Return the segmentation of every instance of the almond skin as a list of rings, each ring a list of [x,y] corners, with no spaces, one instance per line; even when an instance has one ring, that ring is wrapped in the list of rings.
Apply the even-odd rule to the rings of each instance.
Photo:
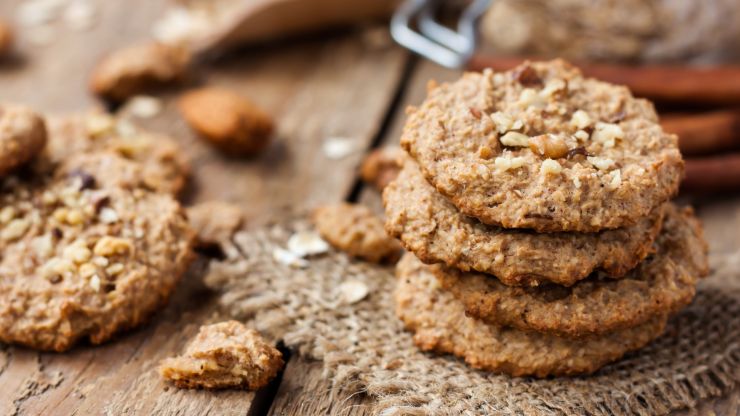
[[[213,87],[207,87],[188,92],[179,99],[178,106],[182,115],[192,129],[218,149],[230,155],[241,156],[249,156],[257,154],[269,144],[274,127],[273,121],[270,116],[244,97],[224,89]]]

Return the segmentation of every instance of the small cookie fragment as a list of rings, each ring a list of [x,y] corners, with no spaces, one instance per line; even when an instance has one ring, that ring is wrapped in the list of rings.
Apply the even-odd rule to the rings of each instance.
[[[253,103],[241,96],[225,89],[213,87],[207,87],[185,93],[178,101],[180,111],[187,122],[193,129],[214,146],[229,155],[244,156],[249,156],[259,153],[269,144],[274,127],[271,117]]]
[[[382,220],[373,214],[369,208],[361,205],[343,203],[334,205],[328,205],[317,208],[314,212],[313,221],[322,237],[337,249],[344,251],[351,255],[371,262],[392,261],[397,258],[401,250],[400,244],[385,233],[384,226]]]
[[[486,324],[467,315],[462,304],[449,292],[441,290],[428,266],[423,264],[409,252],[397,264],[396,312],[408,330],[414,332],[413,341],[421,350],[458,356],[473,368],[516,376],[533,376],[542,378],[550,376],[589,374],[618,359],[626,353],[643,347],[663,333],[667,320],[666,315],[657,315],[641,325],[594,337],[582,339],[569,339],[551,335]]]
[[[159,367],[160,374],[180,388],[204,388],[208,389],[241,388],[256,390],[265,386],[275,377],[284,364],[281,352],[265,341],[257,331],[248,328],[236,320],[201,326],[198,334],[186,348],[184,355],[165,359]]]
[[[10,53],[13,45],[13,33],[9,25],[3,21],[0,21],[0,57],[4,56]]]
[[[207,201],[191,207],[187,208],[187,215],[191,226],[196,233],[199,245],[215,245],[228,240],[241,225],[243,220],[243,214],[241,209],[237,206],[228,202],[218,201]]]
[[[123,101],[132,96],[165,85],[181,81],[185,78],[191,59],[190,53],[185,48],[153,42],[131,46],[114,52],[106,57],[95,67],[90,80],[90,87],[93,93],[106,99],[118,102]]]
[[[373,151],[365,158],[361,166],[360,174],[363,181],[374,186],[377,190],[381,191],[391,182],[396,178],[401,168],[400,160],[404,153],[399,147],[385,147]]]
[[[39,153],[46,146],[47,136],[46,124],[43,118],[28,108],[12,104],[2,104],[0,108],[0,175],[4,175],[29,161]]]

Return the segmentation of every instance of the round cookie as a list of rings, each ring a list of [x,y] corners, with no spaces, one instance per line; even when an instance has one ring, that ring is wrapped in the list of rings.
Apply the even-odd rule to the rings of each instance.
[[[47,139],[47,133],[44,120],[38,115],[26,107],[3,103],[0,107],[0,176],[5,175],[34,158],[45,146]]]
[[[165,303],[190,261],[192,234],[179,204],[168,194],[150,192],[141,188],[125,189],[106,181],[105,175],[114,175],[116,171],[92,172],[73,164],[71,159],[53,176],[35,176],[31,179],[8,177],[0,181],[0,253],[0,341],[25,345],[35,349],[65,351],[82,338],[96,344],[109,340],[118,331],[139,325]],[[134,162],[122,160],[123,165]]]
[[[676,193],[684,166],[675,136],[662,131],[653,107],[648,101],[634,98],[627,88],[582,77],[581,72],[561,60],[541,63],[526,63],[511,71],[503,73],[468,73],[456,82],[431,88],[427,98],[419,108],[410,110],[400,143],[419,163],[426,178],[464,214],[475,217],[488,224],[512,228],[531,228],[541,232],[570,231],[591,232],[632,225]]]
[[[494,324],[544,332],[569,337],[580,337],[604,333],[641,324],[657,316],[674,313],[691,302],[694,296],[697,280],[708,273],[707,246],[702,236],[701,226],[690,208],[680,209],[668,203],[663,228],[656,241],[656,252],[620,280],[605,279],[595,275],[568,288],[551,284],[527,288],[505,286],[492,276],[476,273],[467,273],[437,265],[431,267],[441,284],[463,303],[467,314]]]
[[[463,305],[449,293],[438,289],[436,281],[428,266],[424,265],[411,254],[406,254],[397,266],[398,284],[396,291],[397,313],[408,329],[414,332],[413,341],[421,350],[452,354],[462,358],[473,368],[504,373],[514,376],[534,376],[539,377],[567,375],[589,374],[618,359],[628,352],[641,348],[662,334],[667,320],[665,316],[655,317],[641,325],[596,337],[576,340],[510,328],[500,328],[466,316]]]
[[[658,208],[649,216],[639,220],[634,226],[597,233],[553,233],[537,234],[527,230],[502,228],[484,224],[462,214],[424,179],[416,163],[407,157],[398,179],[387,186],[383,194],[386,216],[386,229],[389,234],[401,240],[406,249],[413,252],[425,263],[444,263],[448,266],[466,271],[472,270],[495,275],[503,284],[517,286],[535,286],[548,281],[569,287],[598,269],[611,277],[621,277],[634,267],[648,255],[662,224],[663,206]]]
[[[107,114],[93,112],[86,114],[80,114],[49,118],[49,140],[46,153],[52,162],[62,162],[73,155],[101,151],[114,153],[123,158],[140,163],[145,182],[144,186],[152,190],[170,193],[175,195],[183,189],[186,183],[190,168],[179,145],[171,138],[139,129],[125,120],[119,120]]]

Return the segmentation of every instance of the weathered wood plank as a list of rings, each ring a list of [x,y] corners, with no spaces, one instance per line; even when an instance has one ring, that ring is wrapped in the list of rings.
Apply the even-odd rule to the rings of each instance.
[[[357,164],[372,140],[396,88],[407,54],[389,43],[384,46],[369,40],[361,33],[355,33],[249,51],[202,67],[201,83],[227,87],[250,97],[276,117],[279,127],[275,143],[260,157],[247,160],[229,159],[207,147],[189,131],[175,111],[175,92],[165,98],[165,112],[154,119],[140,121],[150,127],[174,136],[183,144],[193,163],[193,184],[187,196],[190,202],[219,199],[237,202],[244,208],[249,224],[255,224],[279,214],[281,207],[299,208],[343,199],[354,183]],[[147,326],[123,335],[118,340],[99,347],[82,346],[64,354],[39,353],[5,345],[0,351],[0,414],[42,414],[46,413],[77,414],[246,414],[255,394],[230,390],[217,393],[171,389],[153,372],[159,359],[180,351],[202,322],[212,319],[216,309],[211,296],[201,285],[203,270],[195,267],[188,275],[168,307]],[[44,50],[37,53],[56,53],[58,69],[53,72],[34,67],[50,62],[51,58],[30,58],[26,67],[0,77],[3,98],[23,102],[47,111],[83,109],[92,104],[82,82],[59,82],[64,72],[73,71],[83,80],[95,59],[87,59],[67,67],[68,56],[60,46],[58,51]],[[349,138],[354,148],[345,158],[328,159],[322,149],[322,143],[329,137]],[[138,36],[121,34],[122,38],[108,44],[110,33],[87,40],[96,47],[80,48],[80,55],[120,45]],[[32,94],[27,85],[54,86],[48,97],[37,88]],[[129,20],[131,14],[118,11],[117,20]],[[112,24],[107,30],[121,31],[120,27]],[[127,1],[126,10],[137,8]]]

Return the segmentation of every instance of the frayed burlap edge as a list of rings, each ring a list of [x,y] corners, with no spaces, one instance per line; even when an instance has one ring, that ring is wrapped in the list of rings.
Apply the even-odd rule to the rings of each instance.
[[[309,228],[304,222],[296,221],[285,225],[275,225],[248,232],[239,232],[223,246],[226,258],[212,263],[205,283],[222,292],[220,302],[230,316],[245,320],[274,340],[280,339],[304,356],[322,360],[334,386],[366,393],[376,398],[375,412],[382,415],[411,414],[525,414],[661,415],[676,409],[695,406],[700,400],[726,393],[740,380],[740,293],[740,256],[715,258],[716,269],[708,280],[702,283],[694,303],[672,319],[665,334],[640,352],[634,353],[588,377],[544,379],[515,378],[472,370],[458,359],[421,353],[395,316],[393,294],[395,283],[392,267],[383,267],[353,260],[341,253],[331,252],[310,258],[306,267],[289,266],[275,259],[275,249],[284,248],[292,232]],[[365,290],[368,296],[356,300]]]

